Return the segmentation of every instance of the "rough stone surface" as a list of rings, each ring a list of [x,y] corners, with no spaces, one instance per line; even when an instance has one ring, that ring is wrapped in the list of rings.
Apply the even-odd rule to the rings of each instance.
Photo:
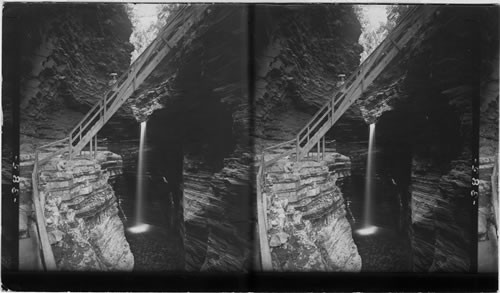
[[[259,139],[279,141],[290,138],[283,137],[290,133],[294,137],[299,129],[303,127],[311,115],[329,99],[337,87],[338,74],[348,74],[359,65],[359,58],[362,48],[357,42],[361,32],[360,25],[350,6],[319,6],[299,5],[292,9],[277,6],[263,5],[257,9],[256,46],[255,116],[255,136]],[[283,123],[284,129],[275,128],[277,121],[284,121],[289,116],[295,117],[296,121],[286,120],[292,123]]]
[[[44,204],[44,211],[47,225],[47,229],[58,269],[65,271],[129,271],[133,269],[134,259],[125,237],[123,225],[119,217],[116,199],[113,190],[108,182],[117,176],[121,174],[122,161],[120,156],[107,152],[99,152],[95,160],[82,156],[69,160],[60,156],[56,156],[40,167],[40,177],[39,188],[40,196]],[[33,154],[27,154],[22,157],[24,168],[21,174],[23,181],[21,189],[26,206],[30,206],[29,200],[31,193],[31,170],[29,166],[33,164]]]
[[[104,94],[109,87],[110,73],[121,74],[128,68],[133,47],[129,42],[132,26],[123,5],[76,4],[64,5],[31,4],[20,7],[11,6],[13,10],[19,8],[18,18],[22,20],[18,28],[23,40],[21,47],[22,65],[21,70],[20,131],[23,145],[33,138],[54,140],[65,137],[83,116]],[[119,111],[119,116],[130,120],[132,117],[130,109],[125,108]]]
[[[478,8],[473,11],[454,7],[442,7],[439,15],[423,28],[409,45],[356,103],[367,123],[377,122],[377,138],[380,142],[383,157],[393,161],[399,151],[401,160],[410,160],[412,168],[408,170],[402,165],[385,163],[383,159],[377,171],[393,178],[401,187],[407,185],[409,193],[409,235],[412,245],[413,271],[444,272],[468,271],[470,267],[471,243],[476,235],[470,235],[471,227],[477,223],[472,217],[470,190],[471,184],[471,156],[470,143],[472,137],[472,100],[475,96],[478,77],[485,75],[478,71],[481,64],[487,64],[495,53],[498,40],[498,16],[494,9]],[[498,119],[492,111],[489,115],[486,105],[481,114],[481,139],[484,143],[480,147],[484,169],[486,161],[492,161],[491,155],[494,151],[486,141],[492,134],[497,132],[486,120]],[[486,83],[483,91],[498,93],[482,97],[484,104],[494,105],[499,91]],[[463,19],[479,17],[475,28],[466,25]],[[480,233],[486,233],[487,228],[482,218]],[[480,214],[486,210],[480,200]],[[439,19],[449,21],[443,26]],[[489,183],[480,184],[480,190]],[[400,146],[390,148],[388,144]],[[477,35],[476,28],[482,33]],[[337,142],[338,147],[343,142]]]
[[[359,55],[362,49],[357,41],[362,28],[350,6],[316,6],[298,5],[292,8],[263,5],[256,10],[257,20],[255,48],[256,58],[256,76],[254,105],[255,111],[255,151],[258,155],[263,148],[294,138],[298,132],[308,121],[316,110],[328,100],[337,87],[338,74],[350,74],[359,64]],[[281,161],[268,169],[266,194],[271,194],[268,204],[268,233],[275,269],[286,271],[360,271],[361,261],[352,238],[350,226],[346,218],[342,196],[335,182],[350,173],[350,165],[345,162],[347,158],[339,156],[341,163],[328,172],[328,166],[310,162],[316,169],[303,167],[303,173],[313,172],[300,179],[299,168],[290,161],[285,167]],[[336,149],[336,144],[329,139],[326,145],[329,151]]]
[[[214,271],[236,271],[249,269],[250,249],[251,211],[248,205],[248,196],[250,192],[250,178],[251,155],[247,152],[238,148],[232,158],[224,159],[224,166],[219,172],[214,172],[202,161],[191,158],[185,156],[184,175],[184,218],[186,226],[186,265],[189,270]]]
[[[280,271],[328,271],[357,272],[361,270],[361,260],[352,236],[351,227],[346,217],[345,206],[341,191],[336,184],[337,180],[346,176],[350,176],[350,162],[348,158],[336,153],[327,153],[325,160],[318,162],[310,160],[295,162],[287,158],[280,160],[264,170],[265,178],[263,198],[267,199],[268,229],[268,239],[271,250],[274,269]]]

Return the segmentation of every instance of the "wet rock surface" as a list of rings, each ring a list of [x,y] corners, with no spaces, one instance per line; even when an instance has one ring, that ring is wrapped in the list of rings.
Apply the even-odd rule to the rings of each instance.
[[[267,199],[268,213],[268,238],[272,256],[274,269],[281,271],[342,271],[355,272],[361,270],[361,260],[352,237],[351,227],[347,219],[342,193],[336,183],[338,179],[350,175],[350,162],[348,158],[336,153],[327,153],[326,160],[319,162],[310,160],[298,162],[285,158],[280,160],[268,168],[264,172],[266,178],[263,197]]]

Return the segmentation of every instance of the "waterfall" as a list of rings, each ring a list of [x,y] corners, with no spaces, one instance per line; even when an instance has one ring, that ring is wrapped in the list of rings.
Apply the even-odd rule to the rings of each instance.
[[[375,123],[371,124],[370,125],[369,142],[368,151],[366,172],[365,181],[365,190],[364,211],[364,215],[363,228],[357,231],[357,233],[363,235],[367,235],[375,233],[378,227],[373,226],[372,212],[373,206],[372,202],[374,189],[374,180],[375,172],[374,155],[375,133]]]
[[[369,141],[367,161],[365,184],[365,190],[364,223],[367,228],[372,224],[372,207],[373,185],[374,167],[374,161],[373,163],[374,158],[373,151],[374,144],[375,124],[370,124],[370,128]]]
[[[137,170],[136,198],[135,207],[135,225],[128,230],[133,233],[139,233],[147,231],[150,226],[144,223],[143,214],[144,189],[144,177],[145,173],[144,170],[146,161],[145,146],[145,141],[146,123],[145,121],[141,123],[139,154]]]

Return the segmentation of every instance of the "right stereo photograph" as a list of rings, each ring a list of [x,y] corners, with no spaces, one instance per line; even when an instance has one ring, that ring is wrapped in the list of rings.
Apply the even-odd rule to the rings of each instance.
[[[498,6],[422,5],[261,5],[255,7],[254,46],[255,79],[254,84],[256,176],[255,184],[257,221],[255,244],[255,269],[270,272],[497,272],[498,192],[498,83],[499,67]]]

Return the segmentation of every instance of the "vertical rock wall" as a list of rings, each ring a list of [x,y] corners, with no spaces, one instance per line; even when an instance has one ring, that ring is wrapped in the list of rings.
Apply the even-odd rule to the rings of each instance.
[[[252,162],[250,153],[238,148],[230,158],[224,159],[224,167],[219,171],[215,171],[201,159],[187,156],[184,159],[184,218],[186,226],[185,242],[189,244],[186,248],[186,265],[188,270],[215,271],[236,271],[247,270],[250,266],[250,252],[251,226],[247,223],[251,220],[249,194],[249,180]]]
[[[377,129],[377,141],[400,145],[411,158],[411,169],[409,174],[403,164],[385,165],[377,171],[392,177],[410,192],[410,211],[411,223],[408,234],[412,244],[413,271],[449,272],[467,271],[471,268],[472,244],[476,237],[470,233],[477,220],[473,218],[472,203],[470,194],[472,175],[470,167],[472,161],[473,119],[473,99],[479,99],[478,86],[481,74],[479,68],[490,61],[498,40],[498,10],[492,7],[477,7],[470,9],[459,7],[442,7],[437,16],[418,33],[406,49],[382,75],[357,103],[367,121],[384,120],[393,112],[391,123],[382,123]],[[488,147],[487,139],[495,140],[489,119],[495,119],[494,111],[488,114],[487,106],[481,112],[481,140],[486,143],[480,148],[484,162],[492,159],[493,148]],[[399,160],[392,148],[382,149],[387,160]],[[489,95],[488,104],[494,105],[498,92],[496,88],[496,94]],[[489,201],[483,198],[480,207]],[[495,80],[494,72],[488,80]],[[470,24],[469,19],[475,19],[474,25]]]
[[[256,73],[254,106],[255,110],[255,137],[269,140],[285,140],[295,136],[298,130],[305,125],[311,115],[329,99],[337,87],[338,74],[348,74],[359,66],[359,58],[362,48],[357,42],[362,29],[350,5],[323,5],[319,6],[305,5],[284,6],[258,5],[256,9],[255,45]],[[286,119],[287,115],[297,117],[286,121],[281,129],[274,130],[274,125]]]
[[[118,215],[118,206],[110,182],[122,173],[122,160],[120,156],[109,152],[99,152],[95,160],[81,156],[71,160],[59,156],[55,157],[40,167],[40,182],[39,187],[40,197],[43,203],[49,237],[56,261],[57,269],[65,271],[129,271],[133,269],[134,259],[125,237],[123,225]],[[31,194],[31,175],[34,155],[24,155],[22,165],[22,193]],[[20,213],[28,224],[32,208],[30,202],[23,202],[22,206],[25,213]]]
[[[263,147],[294,138],[297,133],[308,121],[315,111],[329,99],[338,86],[338,74],[350,74],[359,64],[359,59],[362,48],[358,43],[361,27],[350,5],[295,5],[285,6],[259,5],[256,9],[255,45],[256,73],[254,101],[255,115],[255,151],[258,155]],[[268,199],[269,241],[272,248],[273,265],[275,269],[285,271],[360,271],[361,260],[353,240],[350,225],[346,218],[342,194],[336,184],[337,178],[350,175],[350,162],[347,158],[337,154],[322,163],[306,162],[302,165],[290,162],[279,162],[269,168],[266,192]],[[327,147],[332,148],[333,144],[327,142]]]
[[[19,22],[18,26],[19,33],[22,37],[18,46],[20,50],[21,73],[20,130],[24,145],[33,137],[50,139],[61,138],[67,135],[69,131],[102,96],[109,87],[110,74],[115,72],[119,75],[128,68],[133,47],[128,41],[132,26],[123,5],[73,4],[25,4],[11,7],[19,10],[18,16]]]
[[[32,205],[31,178],[34,147],[67,136],[71,129],[102,96],[108,88],[111,73],[120,74],[128,68],[133,47],[128,40],[133,28],[124,5],[96,4],[38,4],[14,3],[6,5],[9,16],[9,32],[14,31],[17,36],[7,48],[17,50],[10,61],[18,68],[19,75],[6,77],[6,83],[20,87],[11,91],[20,92],[20,144],[22,179],[20,199],[20,237],[30,237]],[[56,157],[42,167],[40,190],[46,204],[45,214],[49,223],[50,235],[59,270],[132,270],[133,259],[123,232],[123,226],[117,214],[117,206],[113,191],[108,183],[108,178],[122,173],[121,158],[109,153],[100,152],[97,162],[82,158],[71,162],[64,158]],[[117,119],[127,124],[133,117],[130,110],[120,109]],[[104,144],[100,133],[100,146]],[[121,130],[114,129],[113,136]]]
[[[318,162],[310,160],[295,162],[287,158],[281,159],[273,165],[265,170],[265,184],[263,198],[267,199],[268,211],[268,238],[272,256],[274,269],[280,271],[318,271],[357,272],[361,271],[361,260],[354,242],[350,225],[346,217],[345,205],[340,189],[336,184],[338,180],[346,176],[350,176],[350,160],[346,157],[336,153],[327,153],[325,160]]]

